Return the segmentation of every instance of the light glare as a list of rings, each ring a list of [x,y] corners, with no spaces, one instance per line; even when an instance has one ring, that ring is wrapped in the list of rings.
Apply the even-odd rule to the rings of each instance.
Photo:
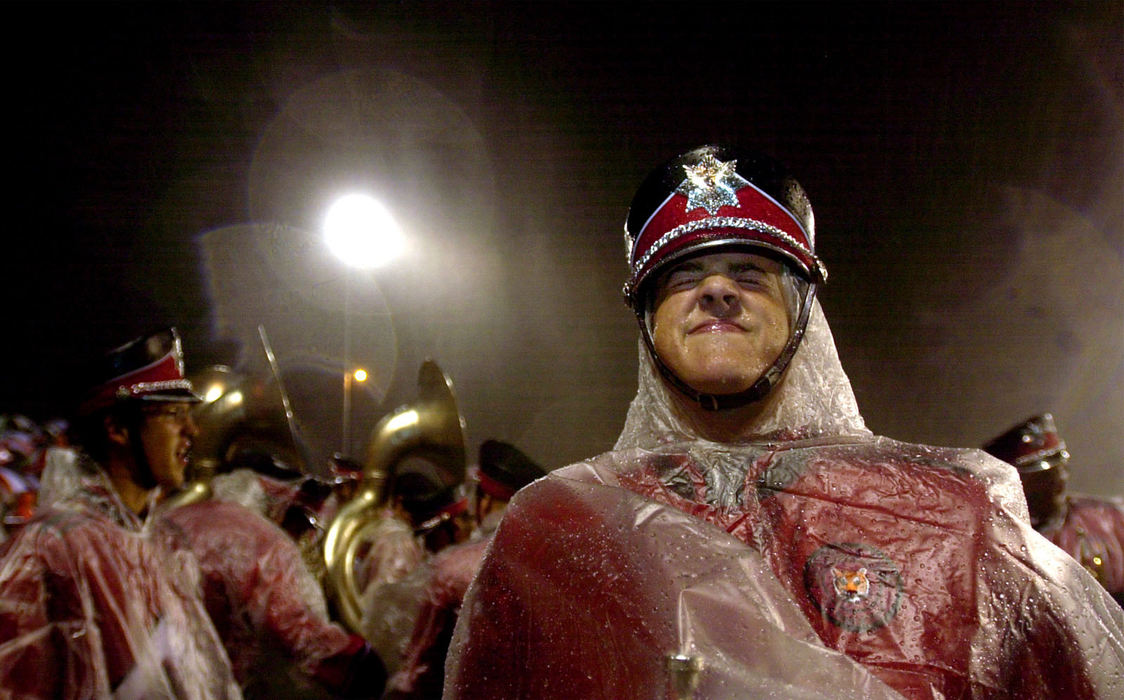
[[[332,204],[325,217],[324,224],[325,241],[334,255],[347,265],[363,269],[375,268],[384,265],[402,254],[405,243],[403,235],[392,215],[380,202],[365,194],[351,194],[340,197]]]
[[[386,430],[389,434],[393,434],[401,430],[407,429],[411,429],[418,425],[420,421],[419,413],[414,408],[406,411],[389,418],[386,424]]]

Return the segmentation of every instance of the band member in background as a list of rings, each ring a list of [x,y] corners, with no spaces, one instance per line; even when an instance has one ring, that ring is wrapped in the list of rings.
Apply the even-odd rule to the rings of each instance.
[[[258,399],[251,410],[224,410],[227,406],[244,409],[248,400],[226,401],[226,394],[212,390],[225,384],[203,376],[199,379],[212,398],[194,409],[198,430],[192,462],[193,479],[209,485],[210,498],[192,491],[163,503],[154,526],[170,547],[193,555],[201,569],[205,604],[227,651],[237,680],[247,698],[378,697],[387,678],[381,661],[365,641],[331,620],[318,571],[322,571],[322,556],[319,550],[322,514],[335,484],[312,477],[289,465],[299,463],[287,430],[275,430],[276,421],[265,420],[267,401]],[[227,381],[228,391],[260,396],[258,382]],[[236,377],[226,370],[221,378]]]
[[[475,524],[469,511],[469,497],[463,484],[435,489],[434,483],[419,472],[412,472],[398,477],[395,497],[401,512],[405,513],[415,530],[415,534],[421,538],[427,552],[434,554],[450,546],[467,541],[473,532]]]
[[[445,657],[465,592],[479,565],[510,499],[523,487],[546,475],[545,470],[512,445],[496,440],[486,440],[479,449],[479,463],[471,475],[475,488],[473,512],[477,526],[470,540],[444,549],[410,576],[404,584],[422,587],[421,603],[403,661],[389,683],[384,698],[440,698],[443,688]]]
[[[322,695],[333,697],[378,697],[387,677],[381,660],[364,639],[330,620],[321,584],[308,569],[296,541],[277,525],[240,503],[210,499],[175,508],[162,515],[158,527],[173,548],[190,552],[200,563],[205,604],[227,650],[235,675],[247,698],[307,698]]]
[[[1124,606],[1124,498],[1101,498],[1069,492],[1068,487],[1070,454],[1058,431],[1052,414],[1044,413],[1030,418],[1014,426],[984,445],[985,451],[1015,466],[1022,482],[1033,527],[1083,565],[1120,604]]]
[[[410,578],[434,555],[449,546],[466,540],[473,531],[463,484],[450,486],[435,476],[434,463],[424,454],[415,451],[402,456],[396,465],[392,497],[383,517],[377,520],[366,540],[369,544],[357,569],[363,582],[361,624],[364,635],[375,647],[391,675],[400,665],[422,600],[423,586],[418,579]]]
[[[108,353],[95,365],[89,391],[76,413],[82,453],[54,451],[53,474],[44,473],[39,511],[13,539],[6,541],[0,565],[0,688],[16,697],[91,698],[235,698],[241,695],[225,651],[202,602],[199,571],[194,558],[172,551],[153,535],[149,517],[163,496],[181,487],[195,430],[189,409],[198,399],[184,375],[180,338],[170,327],[137,339]]]
[[[614,451],[556,471],[514,497],[463,603],[447,665],[445,698],[742,697],[890,698],[1007,697],[1115,697],[1124,673],[1124,614],[1086,571],[1031,528],[1015,470],[981,451],[912,445],[873,435],[865,426],[815,293],[827,274],[815,252],[812,210],[803,189],[776,161],[757,154],[709,145],[684,154],[657,169],[639,186],[626,221],[630,276],[624,291],[641,330],[639,387]]]

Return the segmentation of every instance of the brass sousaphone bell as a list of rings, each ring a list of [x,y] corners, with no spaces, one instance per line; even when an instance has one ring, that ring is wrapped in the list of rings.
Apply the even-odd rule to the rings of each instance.
[[[368,535],[387,514],[384,508],[393,486],[397,464],[408,453],[421,453],[436,469],[436,477],[446,486],[454,486],[463,482],[466,466],[465,423],[457,407],[451,380],[431,359],[420,366],[418,378],[418,399],[413,403],[400,406],[381,418],[372,431],[365,455],[363,476],[356,495],[341,508],[329,527],[323,541],[323,551],[327,591],[342,622],[354,632],[362,634],[362,594],[356,574],[356,560]]]

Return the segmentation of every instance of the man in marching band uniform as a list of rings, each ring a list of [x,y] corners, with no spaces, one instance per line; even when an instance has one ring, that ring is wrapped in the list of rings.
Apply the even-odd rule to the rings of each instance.
[[[1070,455],[1058,431],[1052,414],[1044,413],[1030,418],[1004,432],[983,446],[985,451],[1015,466],[1022,482],[1033,527],[1083,565],[1112,596],[1119,604],[1124,605],[1124,498],[1101,498],[1070,492],[1067,487]]]
[[[387,675],[381,661],[365,640],[330,619],[327,604],[308,549],[319,544],[315,536],[323,510],[323,501],[304,501],[304,495],[327,496],[317,480],[288,465],[295,450],[285,440],[277,440],[261,416],[268,415],[261,400],[243,413],[212,410],[228,404],[222,395],[195,408],[199,431],[195,445],[204,452],[193,455],[195,478],[209,484],[211,496],[202,498],[190,488],[162,504],[155,528],[171,548],[192,554],[200,566],[204,603],[228,654],[236,680],[247,698],[269,698],[374,697],[380,694]],[[208,470],[235,468],[233,477],[225,480],[206,477]],[[244,391],[260,398],[252,383],[230,383],[227,391]],[[284,513],[294,513],[293,524],[307,529],[288,531]],[[245,409],[247,399],[231,403]]]
[[[614,451],[551,473],[516,495],[466,596],[446,668],[445,698],[799,697],[803,698],[1120,697],[1124,692],[1124,615],[1085,570],[1032,530],[1015,470],[981,451],[912,445],[873,435],[865,426],[815,293],[827,274],[815,251],[812,211],[804,191],[773,159],[710,145],[687,153],[651,173],[633,199],[626,225],[630,274],[625,293],[641,327],[639,388]]]
[[[0,568],[0,689],[9,696],[53,698],[233,698],[241,696],[226,655],[200,598],[198,566],[189,554],[170,550],[153,533],[151,514],[162,496],[181,487],[195,429],[189,410],[198,399],[185,377],[179,337],[172,328],[137,339],[108,353],[96,367],[93,387],[78,410],[84,454],[58,451],[54,475],[45,472],[39,512],[14,538],[6,542]]]

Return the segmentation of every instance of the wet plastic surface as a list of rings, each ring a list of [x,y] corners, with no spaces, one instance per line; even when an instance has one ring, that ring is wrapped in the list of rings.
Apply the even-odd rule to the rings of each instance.
[[[693,698],[776,697],[1011,697],[1119,697],[1124,695],[1124,614],[1088,573],[1032,529],[1015,469],[979,451],[912,445],[874,436],[866,429],[817,303],[803,344],[755,422],[734,443],[712,443],[676,409],[642,347],[639,388],[615,451],[556,472],[516,495],[465,601],[446,671],[445,698],[527,698],[560,695],[577,698],[669,697],[697,664]]]
[[[105,698],[240,698],[226,655],[201,601],[198,570],[191,556],[169,550],[95,477],[83,482],[75,471],[57,481],[51,506],[6,543],[0,569],[0,688],[16,697]]]

